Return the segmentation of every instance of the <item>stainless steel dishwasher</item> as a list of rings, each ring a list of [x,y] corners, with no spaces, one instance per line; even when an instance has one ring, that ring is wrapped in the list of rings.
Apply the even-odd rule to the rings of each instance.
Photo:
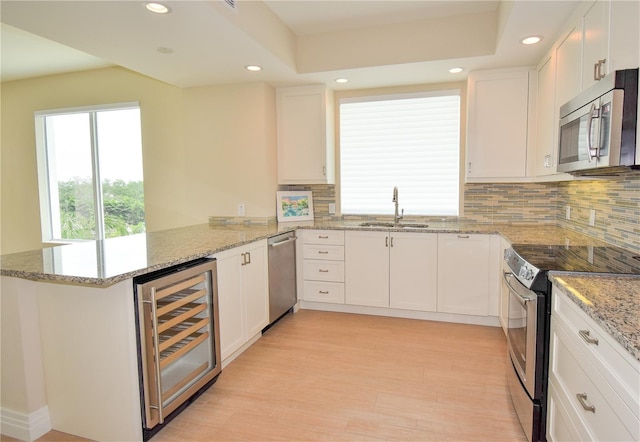
[[[296,264],[295,243],[296,239],[295,232],[289,232],[272,237],[268,241],[269,293],[269,323],[271,325],[290,310],[297,303],[296,276]]]

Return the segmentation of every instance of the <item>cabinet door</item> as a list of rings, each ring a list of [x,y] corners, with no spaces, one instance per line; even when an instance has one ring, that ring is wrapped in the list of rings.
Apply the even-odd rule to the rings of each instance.
[[[246,329],[246,339],[250,339],[262,331],[262,329],[268,325],[269,316],[268,293],[268,273],[266,244],[264,240],[249,246],[243,249],[243,253],[249,253],[245,260],[245,265],[241,266],[242,270],[242,296],[244,303],[244,310]]]
[[[413,233],[404,233],[392,232],[390,243],[390,297],[389,301],[390,307],[396,308],[425,311],[436,311],[437,303],[437,269],[438,265],[437,258],[437,234]]]
[[[389,307],[389,234],[385,232],[360,232],[350,231],[345,233],[345,304],[382,307]]]
[[[217,256],[217,273],[219,316],[221,356],[222,360],[224,360],[245,343],[244,329],[243,300],[241,284],[241,257],[239,253],[234,253]]]
[[[489,312],[490,244],[490,235],[438,234],[438,312],[465,314],[487,316]]]
[[[535,175],[540,176],[552,174],[556,173],[557,153],[557,133],[558,121],[557,110],[555,104],[555,84],[556,62],[555,53],[550,53],[538,68],[537,83],[536,130]]]
[[[575,97],[581,91],[581,74],[582,68],[581,61],[582,39],[582,31],[580,26],[574,26],[569,32],[556,49],[556,108],[558,109],[567,102]]]
[[[608,52],[608,41],[609,1],[601,0],[597,0],[583,17],[583,59],[582,70],[583,72],[582,85],[583,90],[596,83],[600,79],[595,77],[598,74],[605,75],[608,71],[609,67]]]
[[[468,106],[467,163],[467,177],[470,182],[475,178],[491,178],[526,177],[527,143],[527,133],[529,109],[529,73],[523,70],[473,72],[469,75],[468,88],[469,93]]]
[[[333,159],[333,138],[327,134],[333,122],[329,120],[330,110],[327,102],[330,94],[325,87],[296,87],[277,89],[277,136],[278,184],[329,184],[334,182],[333,173],[333,165],[327,162]]]

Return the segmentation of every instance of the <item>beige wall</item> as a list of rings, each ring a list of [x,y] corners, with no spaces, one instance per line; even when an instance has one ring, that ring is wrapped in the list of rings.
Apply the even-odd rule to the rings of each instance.
[[[277,189],[276,151],[275,90],[266,84],[216,86],[184,89],[184,100],[186,175],[189,186],[185,199],[191,224],[206,222],[208,216],[236,216],[238,204],[245,204],[245,216],[256,217],[275,216],[275,193]]]
[[[275,91],[263,83],[258,84],[181,89],[121,68],[109,68],[2,83],[1,88],[1,235],[0,250],[2,254],[41,248],[41,237],[34,129],[34,111],[79,106],[136,101],[140,103],[141,113],[147,230],[152,231],[207,222],[210,215],[235,215],[238,203],[246,203],[248,216],[272,216],[276,213],[273,201],[276,188],[275,137]]]

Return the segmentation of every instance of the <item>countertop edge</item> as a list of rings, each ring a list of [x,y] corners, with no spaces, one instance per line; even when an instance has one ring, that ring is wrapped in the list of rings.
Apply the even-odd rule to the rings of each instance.
[[[586,314],[610,336],[617,342],[633,357],[640,362],[640,348],[635,344],[623,333],[610,323],[607,319],[598,309],[588,305],[581,297],[577,296],[574,289],[571,284],[563,280],[562,277],[569,275],[573,277],[581,277],[580,273],[560,272],[549,272],[549,277],[552,283]],[[630,279],[640,279],[640,277],[635,275],[615,275],[617,279],[627,278]],[[596,278],[603,275],[583,274],[583,278]]]

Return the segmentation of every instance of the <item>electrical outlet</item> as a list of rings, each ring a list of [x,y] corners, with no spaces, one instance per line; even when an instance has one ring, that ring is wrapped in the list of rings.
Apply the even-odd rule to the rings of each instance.
[[[591,209],[590,212],[589,221],[589,225],[591,226],[595,226],[595,222],[596,212],[594,209]]]
[[[566,206],[566,219],[569,220],[571,219],[571,208],[570,206]]]
[[[237,211],[238,216],[244,216],[245,214],[245,205],[243,204],[238,204]]]
[[[336,206],[335,208],[335,203],[329,203],[328,208],[329,214],[335,214]]]

